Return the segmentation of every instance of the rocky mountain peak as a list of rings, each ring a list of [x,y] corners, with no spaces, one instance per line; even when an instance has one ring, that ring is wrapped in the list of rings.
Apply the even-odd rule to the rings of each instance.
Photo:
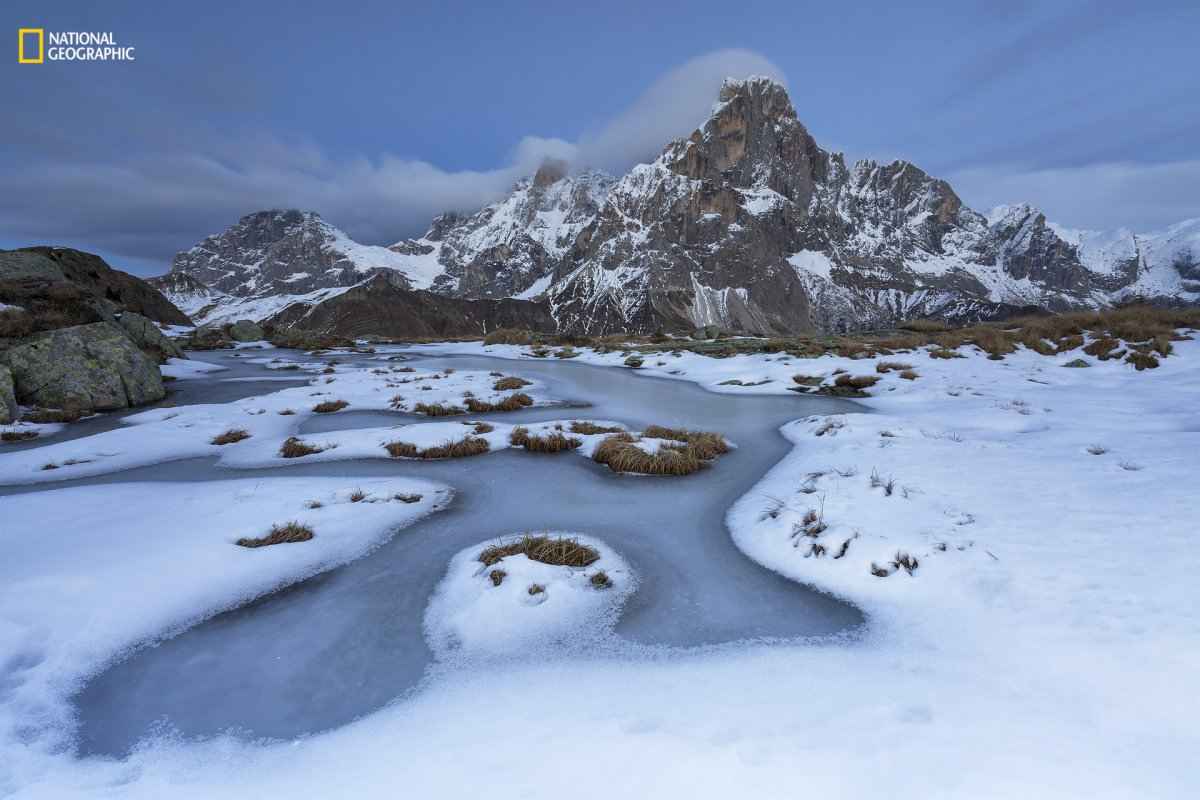
[[[563,179],[568,173],[568,164],[565,160],[546,158],[534,175],[533,182],[534,187],[545,188]]]
[[[822,180],[829,170],[829,155],[820,149],[799,120],[784,86],[769,78],[758,76],[742,80],[727,79],[720,88],[719,98],[706,122],[689,137],[670,144],[663,154],[670,169],[680,175],[704,182],[714,188],[724,186],[734,189],[769,189],[802,206],[809,204],[816,182]]]

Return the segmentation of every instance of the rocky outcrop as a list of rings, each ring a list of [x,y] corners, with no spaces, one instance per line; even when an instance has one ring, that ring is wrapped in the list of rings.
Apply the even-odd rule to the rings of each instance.
[[[12,374],[7,366],[0,364],[0,424],[7,424],[15,420],[18,414],[18,407]]]
[[[480,336],[498,328],[509,327],[548,332],[555,330],[555,323],[546,303],[512,299],[484,299],[470,300],[447,297],[430,292],[401,289],[380,276],[336,296],[310,306],[295,304],[266,322],[266,326],[281,330],[295,330],[352,337],[375,336],[390,338],[407,338]]]
[[[156,324],[140,314],[130,311],[120,315],[118,322],[130,338],[140,349],[159,363],[163,363],[169,358],[186,358],[185,354],[173,340],[163,334]]]
[[[228,330],[230,338],[235,341],[242,342],[259,341],[265,339],[265,334],[263,328],[251,320],[238,320],[230,326]]]
[[[14,381],[16,399],[24,404],[65,410],[73,415],[131,407],[162,399],[165,393],[158,365],[139,349],[119,325],[109,322],[63,328],[39,334],[0,353],[0,360],[11,372]]]
[[[56,323],[75,324],[113,319],[120,311],[132,311],[157,322],[168,324],[190,324],[189,319],[157,290],[144,280],[112,268],[99,256],[68,248],[31,247],[0,252],[0,301],[24,306],[36,317],[51,317],[55,324],[46,327],[61,327]]]

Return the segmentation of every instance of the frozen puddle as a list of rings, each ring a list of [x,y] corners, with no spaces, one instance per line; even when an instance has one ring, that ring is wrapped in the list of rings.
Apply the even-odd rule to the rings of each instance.
[[[275,480],[329,476],[343,481],[416,478],[454,487],[451,507],[408,527],[370,555],[213,618],[155,646],[138,651],[93,679],[77,697],[80,754],[125,754],[141,739],[164,730],[195,738],[232,730],[244,736],[287,738],[339,726],[383,706],[417,687],[434,661],[422,627],[429,601],[455,555],[486,540],[530,530],[575,531],[603,542],[628,563],[638,580],[610,637],[587,647],[620,658],[758,639],[824,637],[854,629],[863,621],[857,609],[759,567],[736,549],[724,524],[725,512],[792,448],[777,430],[784,423],[806,415],[863,409],[846,401],[829,398],[716,395],[688,383],[645,378],[631,371],[561,363],[464,356],[413,359],[414,367],[494,370],[540,380],[553,397],[592,405],[584,412],[542,407],[493,416],[507,423],[578,417],[618,420],[634,430],[652,423],[722,432],[739,446],[708,470],[680,479],[616,476],[600,465],[568,453],[549,456],[510,450],[467,460],[429,462],[362,460],[290,465],[285,468],[227,470],[214,466],[212,458],[199,458],[54,484],[52,488],[145,481]],[[308,419],[305,432],[408,423],[412,418],[381,412],[346,412]],[[200,385],[227,392],[229,372],[189,381],[189,401],[209,402]],[[38,492],[38,487],[13,487],[0,493]]]

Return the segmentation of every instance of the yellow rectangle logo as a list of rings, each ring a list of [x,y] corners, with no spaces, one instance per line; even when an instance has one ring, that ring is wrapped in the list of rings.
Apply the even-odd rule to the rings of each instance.
[[[19,37],[18,42],[18,62],[22,64],[42,64],[44,60],[44,29],[38,28],[20,28],[18,33]],[[37,39],[36,55],[27,54],[26,41],[27,36],[31,37],[35,34]]]

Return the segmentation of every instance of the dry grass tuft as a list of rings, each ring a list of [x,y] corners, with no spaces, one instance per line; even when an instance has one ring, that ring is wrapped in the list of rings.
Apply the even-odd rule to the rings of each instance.
[[[467,398],[465,402],[467,409],[473,413],[483,413],[493,411],[500,411],[507,412],[516,411],[533,404],[532,398],[527,394],[520,392],[516,392],[495,403],[481,401],[475,398]]]
[[[436,417],[458,415],[466,413],[461,407],[438,403],[433,404],[419,403],[414,406],[414,413],[420,413],[432,417]]]
[[[493,425],[485,422],[468,423],[473,425],[473,433],[478,435],[493,432],[495,429]]]
[[[1156,368],[1159,366],[1158,360],[1152,353],[1130,352],[1125,359],[1127,363],[1131,364],[1139,371]]]
[[[540,453],[555,453],[577,448],[581,446],[583,440],[573,437],[569,437],[560,432],[555,432],[542,435],[530,435],[528,429],[523,426],[518,426],[510,433],[510,443],[514,446],[522,447],[529,452]]]
[[[420,449],[411,443],[400,441],[389,442],[382,445],[392,458],[418,458],[426,460],[437,459],[467,457],[488,453],[491,448],[485,439],[469,436],[463,439],[444,443],[436,446]]]
[[[613,583],[612,581],[603,570],[599,570],[589,577],[589,581],[591,586],[599,590],[607,589],[612,587]]]
[[[698,457],[704,460],[710,460],[729,451],[728,444],[721,435],[713,432],[704,432],[681,429],[673,429],[651,424],[642,432],[642,436],[646,438],[667,439],[682,442],[695,452]]]
[[[39,432],[35,431],[5,431],[0,433],[0,442],[10,443],[30,440],[39,437]]]
[[[531,384],[531,382],[518,377],[504,377],[492,384],[495,391],[508,391],[520,389]]]
[[[885,374],[891,371],[905,371],[912,370],[912,365],[900,362],[890,361],[881,361],[877,363],[875,368],[877,373]]]
[[[507,574],[504,570],[494,569],[488,573],[489,578],[494,586],[500,586]]]
[[[236,544],[242,547],[253,548],[288,543],[296,543],[311,540],[315,535],[310,527],[294,521],[291,521],[281,526],[273,525],[270,532],[266,536],[255,538],[244,537],[237,540]]]
[[[620,427],[609,427],[596,425],[587,421],[575,421],[571,423],[570,432],[583,435],[618,433],[624,430]]]
[[[568,538],[526,534],[512,541],[499,543],[486,548],[479,554],[479,561],[486,566],[492,566],[506,557],[522,554],[532,560],[551,565],[577,567],[586,567],[600,559],[599,551],[574,539]]]
[[[360,502],[367,498],[367,493],[360,488],[350,494],[349,498],[350,502],[355,503]]]
[[[307,443],[297,437],[291,436],[281,445],[280,454],[283,458],[295,458],[317,453],[322,452],[325,448]]]
[[[718,453],[728,452],[728,445],[719,434],[681,431],[652,426],[645,434],[650,438],[666,438],[680,443],[660,446],[655,453],[649,453],[637,446],[635,437],[627,433],[620,433],[609,436],[603,440],[593,453],[593,461],[607,465],[612,471],[653,475],[685,475],[694,473],[705,467]],[[687,439],[676,438],[685,434]]]
[[[313,412],[318,413],[330,413],[338,411],[348,407],[349,403],[340,399],[338,400],[321,402],[312,408]]]
[[[929,356],[932,358],[942,359],[965,358],[965,356],[953,349],[942,347],[940,347],[929,351]]]
[[[210,443],[214,445],[226,445],[242,441],[248,438],[252,435],[247,431],[243,429],[230,429],[212,439]]]
[[[912,370],[905,370],[899,373],[899,377],[906,380],[914,380],[918,378],[919,374]]]

